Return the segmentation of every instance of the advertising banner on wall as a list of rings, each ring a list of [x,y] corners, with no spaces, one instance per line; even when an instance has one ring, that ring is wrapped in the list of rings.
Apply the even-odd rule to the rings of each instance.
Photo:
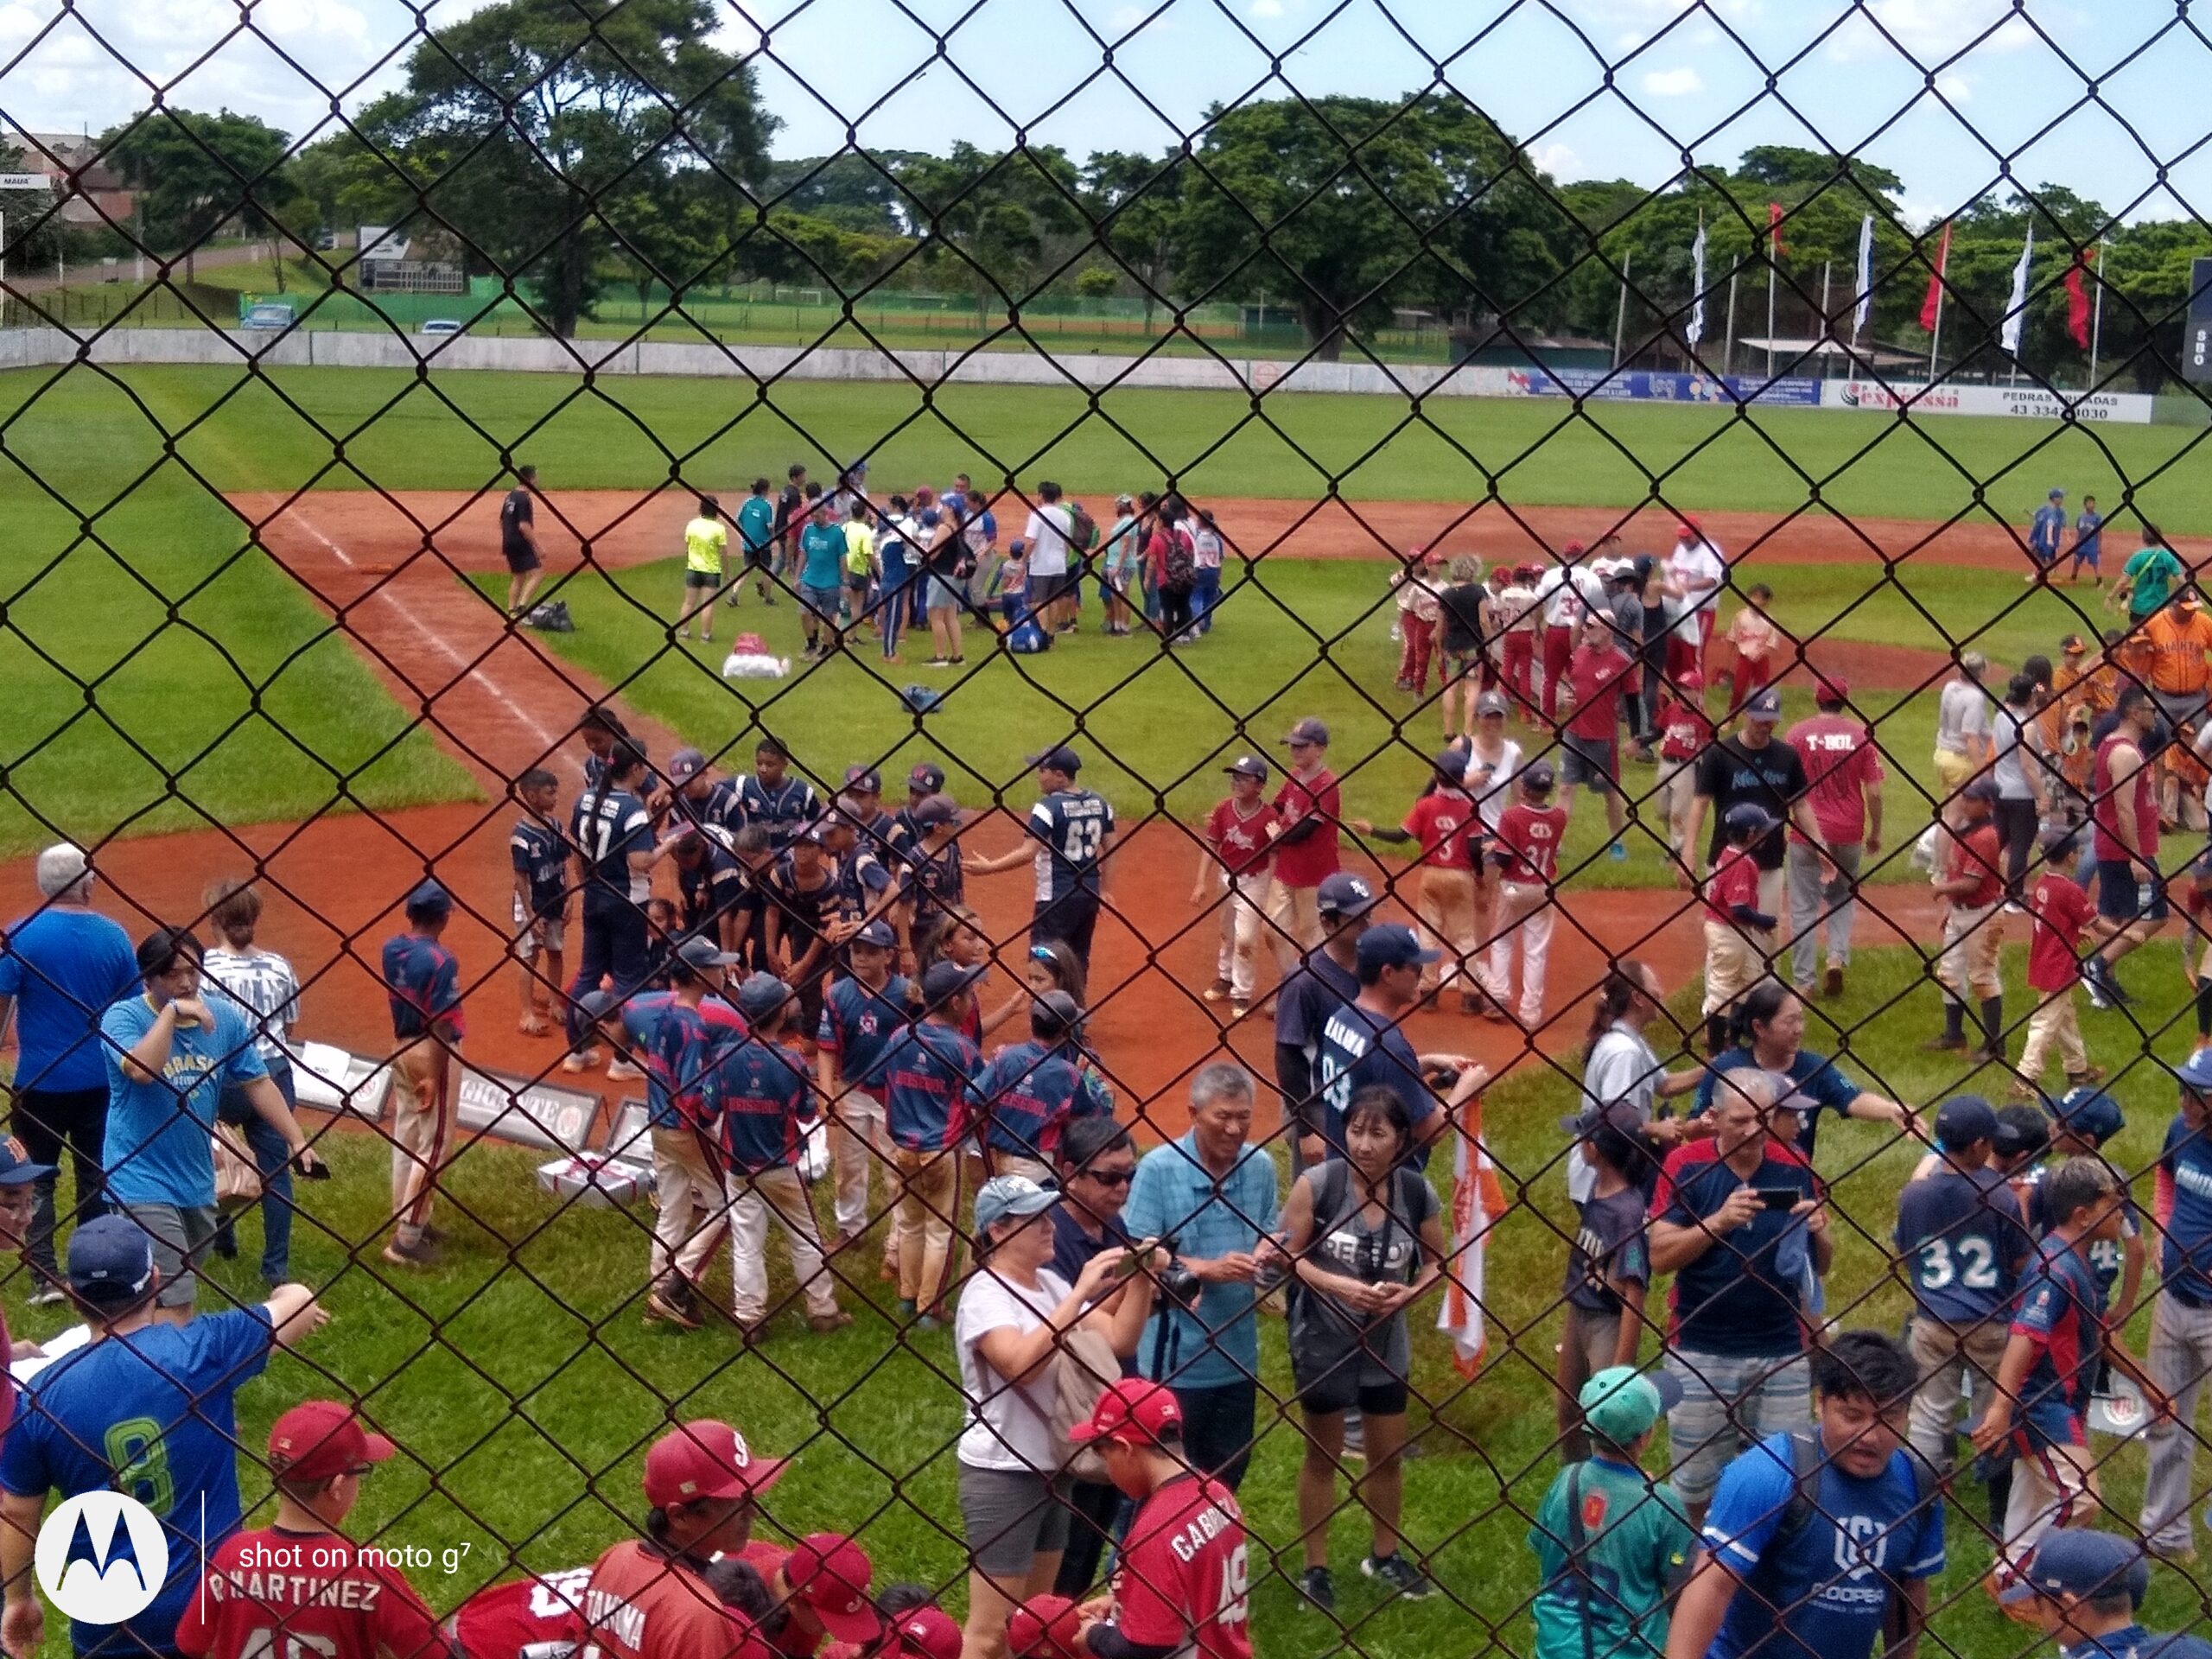
[[[1705,374],[1565,368],[1552,370],[1533,368],[1506,371],[1506,395],[1579,397],[1586,399],[1718,404],[1754,403],[1761,404],[1814,407],[1821,402],[1820,380],[1783,377],[1769,382],[1749,377],[1724,377]]]
[[[1913,414],[2014,416],[2056,420],[2069,407],[2077,421],[2147,425],[2152,419],[2153,398],[2143,394],[2107,393],[2057,395],[2037,386],[1967,385],[1838,379],[1827,382],[1822,401],[1826,407],[1890,410],[1909,404]]]

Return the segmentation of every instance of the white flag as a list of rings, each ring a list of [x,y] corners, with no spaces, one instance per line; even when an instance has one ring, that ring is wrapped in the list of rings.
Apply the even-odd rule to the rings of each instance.
[[[1700,213],[1698,232],[1693,243],[1692,253],[1694,267],[1693,280],[1694,293],[1690,314],[1685,334],[1686,341],[1694,347],[1701,342],[1705,327],[1705,303],[1707,237]]]
[[[1857,307],[1854,316],[1853,340],[1854,345],[1869,320],[1872,305],[1872,260],[1874,237],[1874,219],[1869,213],[1863,218],[1859,254]]]
[[[2017,357],[2020,347],[2033,246],[2032,222],[2030,223],[2021,254],[2015,268],[2007,310],[2001,329],[2001,344],[2005,353]]]

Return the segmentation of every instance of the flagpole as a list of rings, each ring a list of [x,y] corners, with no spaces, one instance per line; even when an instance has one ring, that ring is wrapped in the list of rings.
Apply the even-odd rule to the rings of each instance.
[[[1732,269],[1728,293],[1723,372],[1724,378],[1732,375],[1732,357],[1736,317],[1737,288],[1741,263],[1740,258]]]
[[[2098,247],[2095,297],[2094,302],[2092,332],[2089,360],[2089,387],[2093,391],[2098,384],[2098,372],[2101,340],[2101,311],[2105,280],[2102,276],[2102,263],[2107,250],[2106,239],[2101,238]]]
[[[1936,382],[1944,299],[1943,288],[1939,276],[1936,309],[1935,327],[1931,333],[1931,342],[1929,363],[1928,381],[1932,387]]]
[[[1821,334],[1816,358],[1821,378],[1825,378],[1829,355],[1827,349],[1833,338],[1833,320],[1830,309],[1830,288],[1832,260],[1824,261],[1821,303],[1822,322]]]
[[[1777,266],[1770,252],[1769,260],[1768,306],[1766,350],[1766,377],[1771,380],[1775,372],[1776,290]]]
[[[1621,288],[1617,313],[1617,321],[1611,366],[1617,371],[1620,366],[1624,340],[1626,307],[1628,302],[1630,276],[1632,262],[1632,251],[1624,255],[1621,278]]]

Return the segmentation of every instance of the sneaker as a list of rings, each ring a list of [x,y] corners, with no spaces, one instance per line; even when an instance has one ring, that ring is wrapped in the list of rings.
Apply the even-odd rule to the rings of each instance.
[[[1921,1046],[1923,1052],[1964,1052],[1967,1047],[1967,1039],[1962,1035],[1955,1038],[1948,1035],[1941,1035],[1925,1041]]]
[[[1459,1001],[1459,1011],[1465,1015],[1476,1015],[1483,1012],[1484,1006],[1484,999],[1474,992],[1462,992]]]
[[[2107,1075],[2105,1069],[2094,1064],[2079,1071],[2068,1074],[2068,1081],[2070,1086],[2082,1087],[2093,1085],[2104,1080]]]
[[[2085,969],[2082,976],[2082,982],[2087,993],[2088,1002],[2093,1009],[2100,1011],[2110,1011],[2118,1005],[2105,995],[2100,981],[2094,974]]]
[[[1305,1568],[1300,1581],[1300,1589],[1306,1608],[1332,1614],[1336,1611],[1336,1599],[1332,1572],[1325,1566]]]
[[[566,1072],[575,1074],[589,1071],[598,1065],[601,1058],[597,1049],[587,1049],[569,1053],[562,1060],[562,1070]]]
[[[1840,996],[1843,994],[1845,983],[1844,970],[1840,966],[1831,964],[1826,969],[1822,984],[1822,994],[1825,997],[1833,998]]]
[[[1202,994],[1205,1000],[1210,1002],[1218,1002],[1229,999],[1232,988],[1230,981],[1217,977]]]
[[[699,1329],[702,1322],[696,1314],[678,1305],[675,1297],[657,1287],[647,1294],[645,1319],[647,1324],[664,1322],[687,1332]]]
[[[1240,1000],[1232,998],[1229,1006],[1229,1014],[1232,1021],[1240,1021],[1247,1018],[1250,1014],[1252,1005],[1249,1000]]]
[[[609,1064],[606,1074],[607,1080],[613,1082],[637,1080],[645,1076],[644,1070],[625,1060],[616,1059]]]
[[[33,1307],[42,1307],[60,1305],[67,1300],[67,1294],[60,1286],[48,1282],[35,1291],[28,1298],[28,1305]]]
[[[1434,1593],[1434,1586],[1425,1575],[1400,1553],[1395,1552],[1386,1557],[1367,1557],[1363,1560],[1360,1570],[1363,1576],[1386,1584],[1397,1595],[1404,1599],[1415,1600],[1426,1599]]]
[[[810,1316],[808,1321],[810,1329],[818,1334],[827,1334],[847,1327],[854,1324],[854,1316],[850,1312],[841,1309],[833,1313]]]
[[[389,1263],[420,1269],[429,1269],[439,1265],[435,1249],[425,1239],[409,1244],[395,1235],[382,1252],[382,1259]]]
[[[2008,900],[2002,906],[2002,913],[2012,916],[2021,916],[2027,913],[2024,908],[2018,901]]]

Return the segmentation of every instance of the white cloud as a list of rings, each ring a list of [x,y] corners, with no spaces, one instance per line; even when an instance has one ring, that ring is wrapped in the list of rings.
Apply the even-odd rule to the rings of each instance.
[[[1961,105],[1972,101],[1975,84],[1975,78],[1962,73],[1947,73],[1937,75],[1935,89],[1954,105]]]
[[[1530,153],[1530,158],[1539,168],[1557,179],[1574,179],[1581,175],[1581,159],[1572,147],[1562,142],[1550,141],[1537,145]]]
[[[1974,46],[1977,51],[2014,52],[2035,43],[2038,36],[2007,0],[1866,0],[1863,12],[1856,11],[1829,42],[1828,55],[1842,60],[1895,54],[1900,47],[1923,63],[1938,62]]]
[[[1275,19],[1283,16],[1284,9],[1281,0],[1252,0],[1250,13],[1253,17],[1260,19]]]
[[[1641,79],[1643,92],[1652,97],[1665,98],[1693,96],[1704,91],[1704,81],[1694,67],[1686,65],[1675,68],[1647,72]]]

